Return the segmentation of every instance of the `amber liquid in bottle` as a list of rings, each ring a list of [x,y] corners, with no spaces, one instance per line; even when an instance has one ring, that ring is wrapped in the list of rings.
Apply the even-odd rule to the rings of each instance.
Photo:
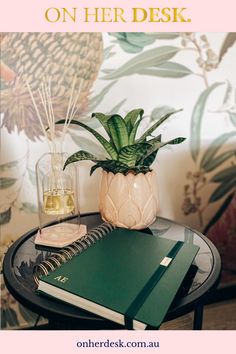
[[[62,190],[58,189],[53,190],[45,191],[43,197],[43,209],[45,214],[52,215],[58,215],[73,214],[75,211],[75,205],[74,194],[71,190],[67,189]]]

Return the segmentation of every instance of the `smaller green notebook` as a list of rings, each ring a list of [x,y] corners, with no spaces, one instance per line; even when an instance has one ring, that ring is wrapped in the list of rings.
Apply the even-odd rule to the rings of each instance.
[[[40,277],[38,287],[39,292],[53,297],[125,326],[130,329],[139,329],[158,328],[162,322],[192,262],[198,251],[199,247],[191,244],[167,239],[135,231],[123,229],[115,229],[71,259],[47,275]]]

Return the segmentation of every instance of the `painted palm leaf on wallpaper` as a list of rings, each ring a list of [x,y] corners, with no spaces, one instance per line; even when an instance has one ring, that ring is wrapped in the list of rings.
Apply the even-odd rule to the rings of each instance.
[[[236,262],[232,260],[236,247],[231,248],[231,252],[225,252],[228,247],[232,246],[232,238],[236,240],[235,224],[232,209],[235,213],[235,203],[236,173],[235,164],[236,152],[235,147],[236,125],[236,113],[235,90],[229,81],[225,82],[225,78],[220,82],[210,82],[209,73],[219,67],[224,57],[235,44],[236,40],[236,33],[227,34],[221,46],[219,54],[215,53],[210,46],[207,36],[191,33],[167,34],[162,38],[154,34],[121,34],[113,34],[123,50],[130,53],[142,53],[133,57],[116,69],[107,71],[104,80],[116,79],[136,74],[164,78],[180,79],[190,75],[195,75],[202,81],[205,87],[197,99],[193,109],[190,126],[190,151],[195,167],[194,171],[187,172],[186,176],[187,180],[184,190],[184,198],[182,206],[183,213],[187,216],[195,214],[203,230],[208,233],[221,250],[223,260],[228,254],[229,260],[225,263],[230,264],[229,271],[236,271]],[[222,106],[215,113],[224,113],[229,119],[231,130],[217,136],[206,146],[202,146],[202,133],[204,124],[207,124],[207,111],[211,109],[208,105],[209,98],[219,89],[223,90]],[[186,50],[192,50],[199,68],[199,72],[195,72],[181,63],[175,61],[176,55]],[[163,45],[144,51],[145,47],[157,39],[174,40],[176,44],[178,38],[182,38],[180,45]],[[213,203],[217,203],[216,211],[211,220],[207,219],[207,211]],[[215,187],[205,202],[204,198],[205,191],[212,190],[212,184]],[[227,218],[231,228],[221,228]],[[218,228],[224,229],[223,235],[217,232]],[[227,244],[224,249],[221,244]],[[227,277],[222,279],[227,281]]]

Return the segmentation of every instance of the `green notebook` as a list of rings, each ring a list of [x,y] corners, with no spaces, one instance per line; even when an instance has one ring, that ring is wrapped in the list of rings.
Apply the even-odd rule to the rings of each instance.
[[[47,276],[41,276],[38,285],[39,292],[53,297],[125,326],[130,329],[139,329],[158,328],[162,322],[197,252],[200,247],[191,244],[167,239],[140,232],[123,229],[115,229],[96,242],[86,249],[53,271],[49,272]]]

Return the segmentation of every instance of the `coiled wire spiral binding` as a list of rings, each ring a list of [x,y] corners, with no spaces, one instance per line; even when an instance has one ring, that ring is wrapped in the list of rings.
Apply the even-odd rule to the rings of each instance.
[[[52,271],[53,271],[71,259],[75,256],[81,253],[86,249],[91,246],[110,232],[117,227],[115,227],[109,223],[103,223],[103,224],[89,231],[86,235],[82,237],[78,240],[67,246],[58,252],[53,254],[47,259],[39,264],[36,264],[33,269],[33,277],[34,281],[38,286],[40,277],[44,275],[48,275]]]

